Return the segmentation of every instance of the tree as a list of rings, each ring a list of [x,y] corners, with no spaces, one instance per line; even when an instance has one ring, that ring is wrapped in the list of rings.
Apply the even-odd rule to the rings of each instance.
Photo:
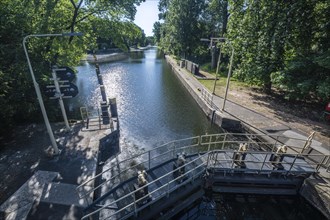
[[[328,63],[329,40],[327,40],[329,35],[329,29],[326,18],[329,14],[329,3],[326,1],[321,1],[307,0],[290,3],[286,1],[269,1],[265,0],[257,1],[249,0],[251,1],[230,1],[230,10],[231,16],[229,20],[228,35],[234,45],[236,53],[235,58],[236,67],[235,74],[239,79],[263,86],[265,92],[270,93],[273,83],[286,90],[288,97],[297,98],[306,98],[314,96],[324,96],[329,98],[329,90],[324,86],[324,82],[329,82],[329,66],[325,64]]]
[[[71,37],[69,38],[30,38],[27,44],[31,60],[37,80],[41,87],[48,82],[50,75],[50,68],[53,64],[73,66],[77,65],[87,48],[91,49],[96,47],[96,38],[101,35],[103,30],[112,28],[111,36],[117,44],[124,44],[131,41],[140,33],[136,28],[132,26],[132,20],[136,12],[135,5],[139,5],[143,0],[136,0],[114,1],[110,0],[102,1],[91,0],[87,1],[63,0],[33,0],[29,1],[9,0],[1,0],[0,7],[0,75],[1,87],[0,98],[1,104],[0,121],[1,119],[0,127],[1,135],[9,131],[8,126],[12,126],[16,123],[40,118],[39,109],[32,85],[31,79],[29,74],[26,60],[22,46],[22,38],[30,34],[45,33],[84,32],[84,38]],[[113,26],[120,27],[114,30]]]
[[[153,31],[155,39],[156,42],[159,43],[161,38],[161,30],[162,24],[158,21],[154,23],[153,26]]]
[[[202,29],[200,25],[200,11],[204,10],[205,5],[204,1],[192,0],[173,0],[169,2],[164,24],[164,31],[165,35],[161,41],[161,47],[167,52],[172,53],[178,56],[189,57],[193,54],[194,50],[200,43],[200,39],[202,36]]]

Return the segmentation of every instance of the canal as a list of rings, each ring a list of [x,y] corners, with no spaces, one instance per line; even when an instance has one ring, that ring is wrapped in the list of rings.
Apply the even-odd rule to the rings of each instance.
[[[220,129],[215,126],[212,126],[205,115],[182,85],[176,78],[167,65],[161,55],[156,49],[151,49],[144,52],[133,53],[129,59],[117,62],[100,64],[100,68],[108,98],[116,97],[119,117],[122,149],[127,145],[133,145],[138,148],[149,149],[176,139],[180,139],[200,135],[207,133],[219,133]],[[81,66],[77,67],[78,71],[77,85],[80,93],[71,104],[74,110],[79,106],[97,106],[101,98],[95,71],[95,66],[91,64],[85,63]]]
[[[155,48],[146,51],[131,54],[127,60],[100,64],[100,68],[108,98],[116,97],[120,124],[120,144],[122,151],[126,156],[161,145],[170,141],[209,133],[218,133],[223,131],[215,126],[211,126],[209,121],[193,99],[181,84],[164,60],[162,55]],[[262,196],[225,194],[217,196],[215,204],[208,201],[199,201],[192,207],[176,218],[180,219],[301,219],[325,219],[319,212],[300,197]],[[76,68],[79,72],[76,82],[79,89],[79,95],[75,98],[66,103],[68,107],[68,115],[77,115],[80,106],[92,106],[97,107],[101,99],[94,65],[86,62]]]

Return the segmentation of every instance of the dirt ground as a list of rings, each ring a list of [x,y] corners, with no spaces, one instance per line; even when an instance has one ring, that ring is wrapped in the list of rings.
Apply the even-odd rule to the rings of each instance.
[[[44,150],[50,146],[49,138],[46,130],[43,124],[38,125],[34,124],[26,126],[21,126],[16,128],[13,134],[13,139],[0,144],[0,171],[1,175],[0,182],[0,205],[23,184],[34,172],[37,169],[40,162],[48,159]],[[237,87],[231,89],[229,93],[229,100],[233,101],[241,105],[261,113],[269,117],[275,118],[280,121],[286,123],[291,127],[304,132],[308,134],[315,130],[316,134],[316,139],[324,143],[330,143],[330,123],[320,119],[322,111],[312,105],[304,105],[297,103],[292,103],[286,102],[282,99],[276,96],[267,96],[255,89],[249,88],[243,88]],[[57,124],[52,127],[56,130],[55,136],[60,137],[61,129],[63,125]]]
[[[326,120],[321,116],[325,107],[318,105],[299,102],[290,102],[284,99],[282,95],[275,92],[271,95],[267,95],[255,88],[237,87],[235,88],[231,88],[228,95],[228,99],[250,109],[254,110],[268,117],[273,118],[278,121],[286,124],[290,127],[303,132],[309,134],[315,131],[315,139],[323,143],[327,143],[330,147],[330,120]]]
[[[50,159],[44,151],[51,146],[48,134],[44,124],[37,125],[36,123],[24,126],[17,126],[13,132],[12,140],[3,141],[0,144],[0,171],[1,175],[0,182],[0,204],[7,200],[12,194],[32,176],[42,162]],[[62,131],[63,133],[63,125],[58,123],[51,125],[54,131],[54,135],[57,140],[61,136],[63,139]]]

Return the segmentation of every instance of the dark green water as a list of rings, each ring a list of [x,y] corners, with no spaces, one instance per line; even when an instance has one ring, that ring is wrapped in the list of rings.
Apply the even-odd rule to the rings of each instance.
[[[141,53],[132,54],[129,59],[118,62],[101,64],[100,68],[106,88],[108,98],[116,97],[120,124],[120,143],[122,152],[128,156],[142,149],[149,149],[170,141],[210,133],[218,133],[222,131],[218,128],[211,126],[205,115],[178,80],[156,49],[152,49]],[[306,219],[325,219],[320,213],[300,197],[245,196],[228,194],[220,196],[211,211],[205,208],[205,203],[200,203],[192,208],[190,212],[199,212],[195,217],[180,216],[184,219]],[[79,112],[79,106],[97,106],[101,99],[94,65],[85,63],[77,68],[79,72],[76,82],[79,89],[79,95],[68,103],[69,115]],[[205,210],[210,211],[205,214]]]

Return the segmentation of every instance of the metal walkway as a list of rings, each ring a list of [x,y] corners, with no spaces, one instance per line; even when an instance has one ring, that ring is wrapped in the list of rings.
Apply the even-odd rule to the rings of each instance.
[[[278,147],[283,145],[277,140],[281,137],[273,137],[274,143],[266,142],[263,135],[240,134],[226,134],[204,135],[171,142],[154,149],[121,161],[118,158],[105,166],[101,173],[77,187],[78,192],[96,178],[102,183],[80,196],[82,199],[94,193],[94,201],[86,208],[86,215],[81,219],[124,219],[131,218],[148,219],[153,218],[166,219],[172,217],[183,208],[204,195],[203,188],[208,184],[216,192],[250,193],[261,194],[296,194],[304,179],[321,169],[329,167],[329,155],[309,153],[312,141],[312,136],[307,140],[295,139],[291,141],[297,146],[287,146],[286,153],[279,153]],[[137,173],[146,169],[148,183],[144,187],[148,188],[148,194],[141,197],[136,194],[142,189],[137,187]],[[186,160],[183,166],[175,166],[179,154],[186,154]],[[177,175],[178,171],[184,167],[185,171],[183,175]],[[240,147],[243,143],[247,148],[243,153]],[[281,160],[274,160],[274,156],[281,157]]]

